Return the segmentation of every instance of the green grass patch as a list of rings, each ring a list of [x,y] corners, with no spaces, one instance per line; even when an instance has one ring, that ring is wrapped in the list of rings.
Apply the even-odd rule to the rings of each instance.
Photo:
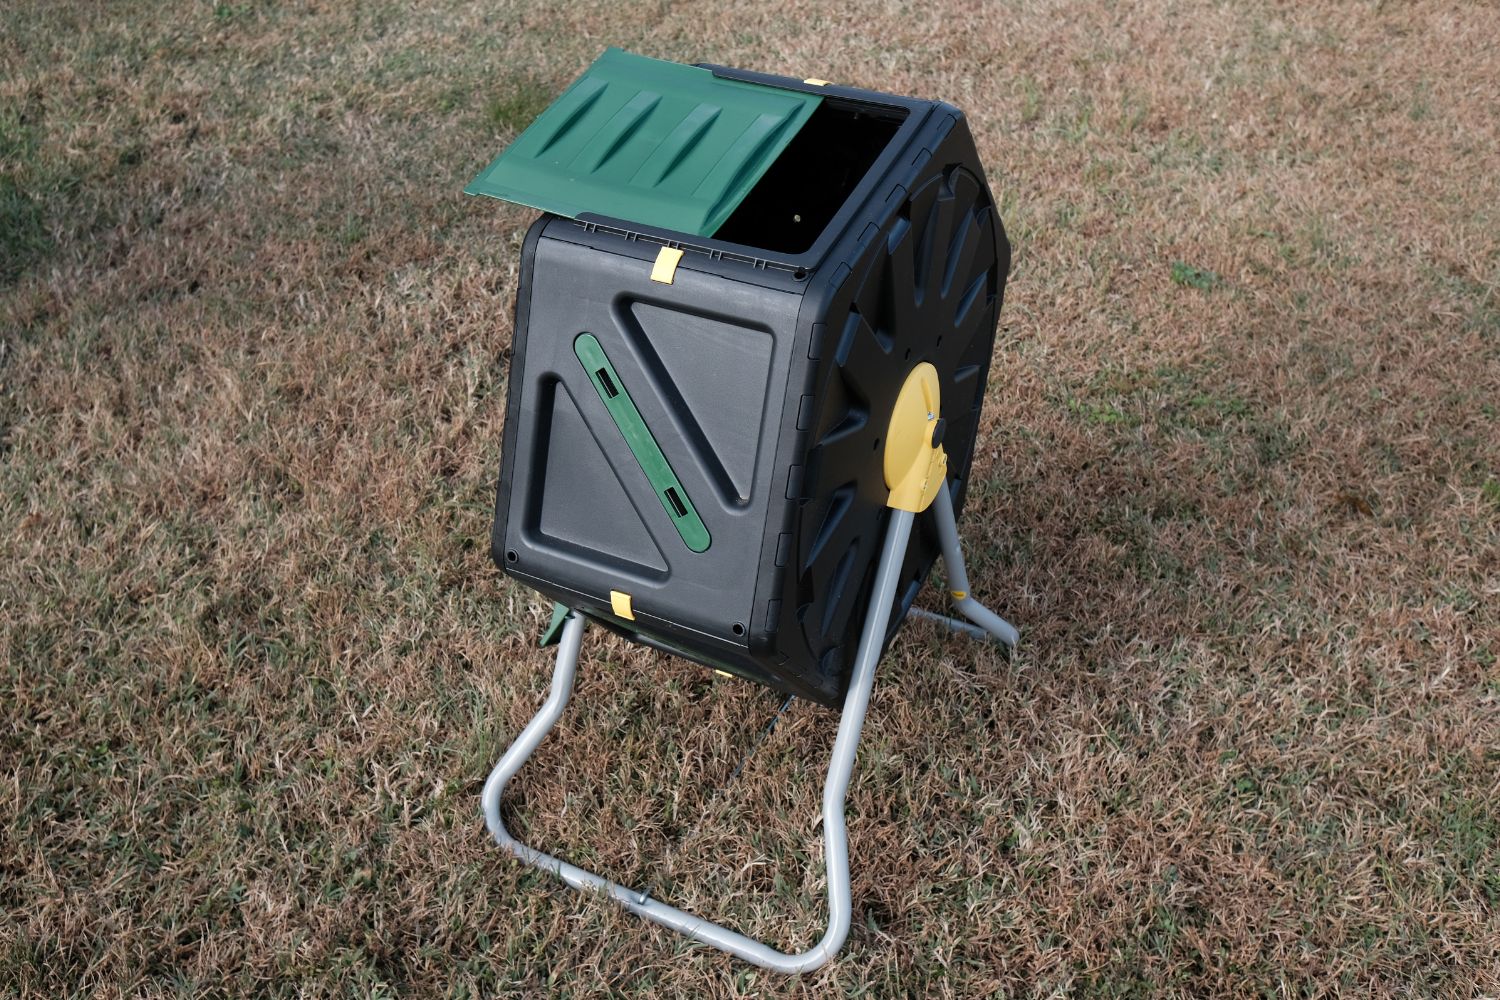
[[[511,76],[500,83],[500,92],[486,104],[485,113],[487,122],[500,132],[518,133],[522,131],[551,104],[559,92],[552,84],[527,76]]]
[[[35,129],[23,120],[16,110],[0,110],[0,286],[11,283],[52,249],[52,241],[47,231],[45,205],[36,193],[41,181],[41,172],[37,165],[38,139]]]
[[[1499,509],[1500,509],[1500,479],[1492,478],[1488,478],[1481,488],[1481,497],[1487,502]]]
[[[756,5],[571,4],[309,5],[207,0],[186,7],[122,2],[0,6],[0,353],[0,743],[7,766],[0,897],[17,932],[0,941],[5,996],[140,995],[701,996],[799,991],[834,996],[1079,996],[1484,995],[1500,957],[1496,702],[1500,695],[1490,550],[1500,509],[1500,404],[1490,386],[1498,319],[1492,209],[1465,170],[1487,125],[1489,64],[1435,12],[1386,2],[1353,17],[1324,0],[1276,14],[1220,3],[1069,7],[1067,32],[1047,10],[1017,7],[998,56],[980,10],[936,9],[916,27],[900,4],[777,33]],[[533,121],[608,38],[641,51],[951,99],[966,111],[1015,252],[961,530],[975,593],[1023,630],[1016,656],[918,622],[902,630],[882,661],[848,801],[856,913],[845,950],[813,977],[791,982],[688,943],[518,864],[488,840],[476,806],[487,771],[545,697],[555,652],[536,648],[550,603],[493,567],[487,552],[526,213],[458,198],[463,175]],[[819,794],[839,714],[798,702],[730,780],[780,698],[591,628],[571,708],[506,795],[513,830],[570,858],[792,951],[812,944],[824,919]],[[1349,80],[1426,80],[1437,61],[1471,87],[1351,88]],[[940,579],[917,601],[945,607]]]
[[[50,251],[52,243],[46,232],[44,209],[40,202],[29,194],[18,180],[11,176],[0,176],[0,286],[12,282]]]
[[[1224,283],[1222,277],[1210,269],[1196,267],[1178,259],[1172,263],[1170,273],[1172,281],[1179,285],[1203,291],[1211,291]]]

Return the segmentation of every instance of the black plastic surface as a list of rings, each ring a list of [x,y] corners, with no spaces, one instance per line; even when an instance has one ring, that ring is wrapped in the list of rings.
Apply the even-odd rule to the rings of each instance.
[[[875,108],[888,144],[849,154],[875,164],[859,179],[841,175],[827,186],[848,196],[816,210],[831,220],[803,253],[661,233],[615,220],[606,225],[543,217],[524,244],[493,552],[504,570],[552,597],[640,641],[825,704],[838,705],[845,690],[887,516],[881,445],[895,393],[911,368],[925,359],[940,371],[950,475],[963,491],[972,454],[1010,252],[963,116],[946,105],[835,88],[838,101]],[[688,552],[572,351],[572,340],[586,330],[599,340],[713,537],[706,552]],[[889,633],[894,634],[939,552],[929,518],[918,519]],[[777,164],[751,198],[767,212],[789,195],[788,178],[814,164]],[[649,280],[660,242],[678,242],[687,249],[670,285]],[[787,227],[748,225],[730,235],[775,241]],[[614,617],[610,591],[630,593],[635,620]]]

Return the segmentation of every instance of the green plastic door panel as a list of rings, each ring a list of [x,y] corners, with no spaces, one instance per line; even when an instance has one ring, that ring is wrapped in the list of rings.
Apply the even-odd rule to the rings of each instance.
[[[822,98],[816,95],[717,78],[708,70],[639,56],[611,47],[466,188],[468,194],[485,195],[570,217],[590,213],[702,236],[711,236],[739,204],[808,119]]]

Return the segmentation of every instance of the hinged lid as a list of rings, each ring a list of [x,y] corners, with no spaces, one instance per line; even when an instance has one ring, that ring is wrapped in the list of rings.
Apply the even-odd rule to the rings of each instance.
[[[804,124],[822,99],[819,95],[720,78],[705,69],[652,59],[610,48],[467,187],[466,193],[486,195],[569,217],[591,214],[710,237],[735,209]]]

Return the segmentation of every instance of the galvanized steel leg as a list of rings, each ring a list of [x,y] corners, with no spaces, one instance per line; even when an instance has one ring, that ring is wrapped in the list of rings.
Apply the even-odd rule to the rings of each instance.
[[[565,623],[550,692],[544,705],[502,757],[485,784],[481,800],[487,825],[496,841],[526,863],[555,873],[573,888],[605,891],[627,909],[676,931],[762,967],[784,973],[801,973],[823,966],[840,950],[850,929],[852,910],[844,806],[857,748],[913,522],[914,514],[893,509],[879,562],[869,613],[865,620],[825,784],[822,813],[830,924],[820,941],[807,951],[789,955],[741,934],[681,910],[523,844],[507,832],[500,814],[501,799],[506,785],[561,716],[571,694],[585,621],[576,615]],[[948,524],[953,522],[951,503],[948,507]]]
[[[954,630],[982,638],[992,638],[1013,649],[1020,639],[1016,628],[969,595],[969,583],[960,546],[950,489],[938,490],[931,508],[936,518],[948,587],[956,610],[973,624],[961,621],[945,615],[914,608],[910,612],[918,617],[939,622]]]

